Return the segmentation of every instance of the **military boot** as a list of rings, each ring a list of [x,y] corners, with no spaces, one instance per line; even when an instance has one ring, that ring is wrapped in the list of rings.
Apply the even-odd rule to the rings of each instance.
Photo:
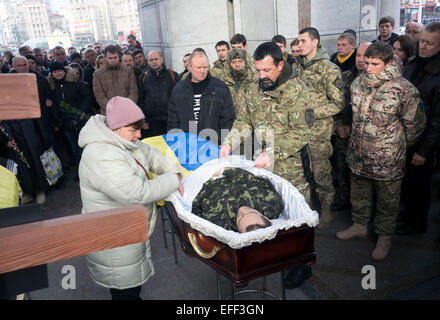
[[[336,233],[336,238],[340,239],[341,240],[348,240],[356,238],[365,238],[367,235],[367,226],[362,225],[355,222],[352,226],[345,230]]]
[[[321,209],[321,213],[319,219],[319,224],[317,227],[318,229],[323,230],[328,228],[332,220],[332,218],[331,205],[323,204],[322,203]]]
[[[379,235],[376,247],[373,251],[371,256],[372,260],[379,261],[384,260],[387,256],[389,252],[391,245],[391,236],[383,236]]]

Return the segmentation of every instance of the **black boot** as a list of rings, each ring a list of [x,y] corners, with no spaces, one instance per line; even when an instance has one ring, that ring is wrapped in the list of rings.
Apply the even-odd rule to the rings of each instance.
[[[311,277],[312,273],[311,268],[310,266],[301,266],[297,267],[291,268],[288,274],[284,280],[284,284],[285,288],[290,289],[296,288],[300,286],[307,280]]]

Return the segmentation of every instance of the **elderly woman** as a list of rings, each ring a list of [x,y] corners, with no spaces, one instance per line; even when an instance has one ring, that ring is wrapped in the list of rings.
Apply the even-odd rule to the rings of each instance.
[[[183,194],[180,171],[176,165],[159,151],[137,140],[141,137],[140,129],[144,126],[144,115],[139,107],[128,98],[116,96],[107,103],[107,116],[97,115],[93,116],[86,124],[80,133],[79,144],[84,149],[79,167],[80,187],[84,213],[121,207],[136,204],[142,204],[147,208],[148,228],[149,237],[153,233],[156,217],[156,209],[155,202],[165,198],[178,189]],[[94,253],[87,256],[89,272],[93,281],[99,285],[109,288],[113,299],[140,299],[141,286],[155,273],[151,258],[150,241],[135,244]],[[149,180],[148,170],[159,175],[155,179]]]

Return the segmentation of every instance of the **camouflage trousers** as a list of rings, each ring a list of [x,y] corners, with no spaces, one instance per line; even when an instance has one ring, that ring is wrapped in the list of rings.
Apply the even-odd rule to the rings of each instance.
[[[333,149],[331,143],[331,134],[333,126],[334,125],[325,119],[323,120],[316,120],[313,129],[313,135],[311,140],[309,143],[309,154],[311,162],[311,167],[316,188],[317,197],[321,204],[331,205],[334,200],[334,196],[335,192],[332,179],[332,170],[329,158],[333,155]]]
[[[375,180],[363,177],[350,173],[350,180],[351,186],[350,195],[352,207],[352,218],[353,222],[363,225],[367,225],[373,212],[374,201],[373,203],[374,193],[376,195],[375,221],[374,219],[376,233],[380,235],[393,235],[395,230],[397,217],[399,210],[400,195],[402,179],[385,181]]]
[[[310,198],[311,200],[310,191],[310,186],[305,177],[304,172],[302,161],[300,155],[299,155],[282,160],[275,160],[273,173],[277,175],[290,182],[304,197],[306,202],[311,205]]]
[[[346,200],[349,201],[350,182],[349,169],[346,160],[346,154],[348,146],[348,139],[343,139],[336,135],[332,135],[331,141],[334,149],[334,152],[332,156],[332,174],[333,180],[337,180],[337,191],[336,193],[339,200],[344,201]]]

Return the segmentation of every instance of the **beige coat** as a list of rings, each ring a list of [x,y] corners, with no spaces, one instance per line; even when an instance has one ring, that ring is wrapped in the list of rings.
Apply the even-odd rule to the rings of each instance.
[[[131,99],[134,103],[138,103],[138,89],[136,80],[132,69],[119,64],[117,67],[112,67],[107,65],[102,68],[95,71],[93,79],[93,90],[96,100],[100,106],[101,114],[105,115],[107,102],[112,98],[116,96],[122,96]]]

